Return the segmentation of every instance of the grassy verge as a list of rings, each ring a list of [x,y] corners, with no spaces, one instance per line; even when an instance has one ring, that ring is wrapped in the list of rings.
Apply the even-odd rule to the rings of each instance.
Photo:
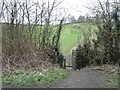
[[[76,24],[71,24],[63,25],[62,32],[61,30],[60,44],[60,48],[62,52],[62,53],[67,54],[77,43],[78,45],[78,36],[80,41],[82,40],[82,38],[83,34],[89,35],[88,31],[91,31],[93,36],[96,37],[95,31],[96,33],[98,30],[96,26],[89,23],[78,23]]]
[[[60,41],[61,51],[64,53],[68,53],[71,49],[73,47],[77,44],[78,41],[79,29],[76,29],[73,23],[73,26],[72,24],[68,25],[70,24],[66,25],[63,25],[63,28],[61,34]]]
[[[2,85],[2,74],[0,72],[0,89]]]
[[[117,74],[113,74],[115,75],[109,75],[105,76],[105,83],[108,87],[109,86],[116,88],[118,87],[118,78],[119,78]]]
[[[31,87],[39,84],[40,83],[41,83],[48,87],[54,84],[57,80],[61,80],[65,78],[67,74],[67,71],[63,69],[59,69],[57,70],[50,70],[46,72],[28,72],[20,70],[17,70],[13,73],[4,73],[2,76],[2,83],[6,85],[10,85],[14,87]]]

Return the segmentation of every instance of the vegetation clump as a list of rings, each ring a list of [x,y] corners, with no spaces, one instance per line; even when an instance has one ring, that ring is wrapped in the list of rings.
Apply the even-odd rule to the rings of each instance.
[[[96,33],[97,37],[95,40],[92,35],[90,31],[87,36],[85,34],[84,37],[86,37],[82,46],[80,42],[78,49],[76,51],[76,64],[80,64],[75,66],[79,66],[75,68],[80,68],[81,66],[92,65],[97,65],[110,64],[119,65],[120,61],[119,55],[120,55],[120,37],[119,33],[120,29],[120,21],[118,13],[119,13],[119,4],[118,6],[116,2],[111,3],[114,5],[112,5],[107,1],[106,0],[106,5],[102,4],[99,0],[98,5],[100,9],[94,10],[94,14],[96,15],[96,21],[93,22],[97,27],[99,31],[97,32]],[[112,12],[110,12],[110,7],[113,8]],[[97,12],[100,11],[100,13]],[[86,61],[87,59],[87,63]],[[82,65],[81,63],[82,61]],[[105,8],[107,9],[104,9]]]
[[[38,72],[33,71],[33,72],[31,71],[17,70],[13,72],[7,72],[3,73],[2,77],[2,81],[3,85],[11,85],[13,87],[38,87],[42,84],[44,84],[46,88],[47,87],[48,87],[54,84],[56,81],[64,79],[67,75],[67,70],[61,69],[57,69],[55,70],[41,71],[43,72],[37,71]]]

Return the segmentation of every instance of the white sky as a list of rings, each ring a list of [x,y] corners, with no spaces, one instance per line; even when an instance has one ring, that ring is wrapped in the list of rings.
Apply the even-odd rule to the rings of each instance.
[[[97,0],[63,0],[62,4],[60,5],[66,8],[68,8],[68,14],[69,12],[71,16],[72,15],[76,17],[77,18],[81,15],[86,15],[86,14],[90,15],[90,11],[86,8],[89,4],[91,7],[92,3],[94,5],[96,1],[97,3]],[[102,1],[107,1],[105,0],[99,0]],[[114,0],[110,0],[108,1],[112,1]],[[117,1],[119,0],[115,0]]]
[[[75,16],[76,20],[80,15],[88,15],[86,14],[90,15],[90,11],[85,7],[89,6],[87,7],[94,5],[96,1],[97,3],[98,0],[63,0],[63,1],[59,6],[58,8],[65,8],[65,12],[68,14],[66,16],[70,14],[71,15]],[[59,18],[63,16],[61,15],[65,15],[64,14],[63,10],[60,11],[61,10],[57,10],[56,9],[55,14],[57,11],[59,16],[57,17]],[[48,0],[29,0],[33,2],[39,1],[37,2],[42,3],[42,1],[48,1]],[[111,1],[120,1],[120,0],[108,0]],[[101,1],[107,1],[105,0],[99,0]],[[26,1],[24,0],[18,0],[21,1]],[[54,0],[50,0],[49,1],[53,1]],[[61,12],[59,14],[59,11]],[[13,1],[15,0],[10,0]],[[62,0],[57,0],[60,1]],[[1,3],[1,0],[0,1]]]
[[[76,17],[78,17],[80,15],[86,15],[84,14],[89,13],[89,10],[86,8],[85,7],[87,3],[88,0],[63,0],[63,7],[68,8],[68,14],[69,12],[71,16],[72,15]]]
[[[62,1],[62,2],[58,7],[67,9],[65,10],[68,16],[68,14],[75,16],[75,18],[77,18],[81,15],[86,15],[86,14],[90,15],[90,11],[86,8],[89,4],[91,7],[92,3],[94,6],[95,2],[98,2],[98,0],[62,0],[64,1],[60,0],[56,0],[58,1]],[[43,1],[47,2],[48,0],[29,0],[34,2],[37,1],[41,3]],[[62,15],[64,13],[62,9],[61,11]],[[53,0],[49,0],[51,2],[53,2]],[[105,0],[99,0],[102,1],[107,1]],[[21,1],[25,1],[23,0],[18,0]],[[114,0],[110,0],[108,1],[112,1]],[[60,11],[59,9],[58,13]]]
[[[75,16],[75,17],[77,20],[80,15],[87,16],[85,15],[93,16],[93,12],[92,14],[91,11],[86,7],[89,7],[94,6],[98,4],[98,0],[63,0],[63,1],[60,5],[60,7],[62,7],[66,9],[67,9],[67,15],[70,15]],[[111,3],[112,2],[120,2],[120,0],[107,0]],[[106,0],[100,0],[102,3],[108,1]],[[60,15],[59,16],[60,18]]]

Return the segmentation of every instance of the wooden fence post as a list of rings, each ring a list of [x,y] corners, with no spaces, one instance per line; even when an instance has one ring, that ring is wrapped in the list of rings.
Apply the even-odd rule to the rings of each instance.
[[[70,68],[70,67],[70,61],[68,65],[69,65],[68,67]]]
[[[72,67],[74,70],[75,66],[75,52],[76,51],[72,50]]]
[[[64,59],[63,64],[64,65],[63,68],[66,69],[66,59]]]

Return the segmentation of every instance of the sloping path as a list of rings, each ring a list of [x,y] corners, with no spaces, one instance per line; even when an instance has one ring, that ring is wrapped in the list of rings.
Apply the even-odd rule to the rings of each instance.
[[[84,69],[79,71],[69,70],[69,74],[67,78],[62,81],[58,82],[57,84],[52,87],[53,88],[105,88],[109,87],[104,84],[104,79],[103,81],[104,77],[104,74],[100,71],[98,71],[90,69]]]
[[[68,69],[68,77],[62,81],[59,82],[55,85],[51,87],[53,88],[105,88],[109,86],[104,85],[105,80],[104,82],[105,75],[101,72],[101,71],[93,69],[86,68],[86,69],[77,70],[77,71],[70,69]],[[72,50],[76,50],[77,49],[77,45],[74,47],[73,47],[69,53],[65,55],[64,56],[67,61],[67,64],[70,64],[68,63],[72,64],[72,54],[71,56]]]
[[[59,81],[54,85],[49,88],[113,88],[110,86],[105,85],[105,80],[104,82],[105,77],[105,73],[104,73],[100,70],[92,68],[83,68],[85,69],[78,70],[74,71],[76,70],[68,69],[68,73],[67,78],[63,79],[65,80]],[[65,57],[69,63],[70,62],[72,61],[72,57],[71,54],[67,54],[66,56],[65,54]],[[35,86],[38,88],[46,88],[46,86],[38,85],[40,86]],[[71,50],[73,50],[77,49],[75,48],[73,49]],[[9,87],[7,86],[6,86],[4,87]]]
[[[68,51],[68,53],[64,55],[64,57],[66,60],[67,66],[69,63],[71,67],[72,65],[72,50],[76,50],[77,49],[77,45],[75,45],[70,51],[69,53]]]

